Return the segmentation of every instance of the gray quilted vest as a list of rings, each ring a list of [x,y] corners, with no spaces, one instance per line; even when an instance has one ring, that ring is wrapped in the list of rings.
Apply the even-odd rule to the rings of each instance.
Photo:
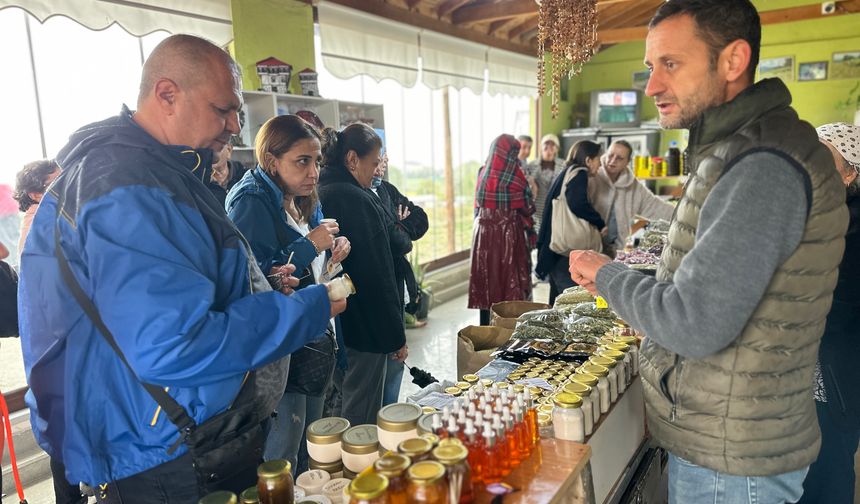
[[[762,151],[778,153],[806,176],[807,195],[808,217],[802,240],[795,252],[777,269],[765,293],[748,322],[734,342],[717,354],[701,359],[684,358],[646,340],[641,351],[641,365],[650,431],[660,444],[673,453],[697,465],[730,474],[751,476],[780,474],[802,468],[815,461],[821,442],[812,392],[814,366],[843,251],[847,220],[844,190],[829,151],[819,142],[814,127],[800,120],[790,105],[791,95],[780,79],[766,79],[747,89],[730,102],[707,111],[690,132],[688,160],[692,170],[669,231],[669,243],[662,256],[657,275],[660,281],[670,281],[684,256],[695,246],[700,210],[720,176],[745,154]]]

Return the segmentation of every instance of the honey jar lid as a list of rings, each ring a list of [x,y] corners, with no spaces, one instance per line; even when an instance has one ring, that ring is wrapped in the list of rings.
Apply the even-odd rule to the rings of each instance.
[[[568,382],[563,387],[563,391],[565,392],[579,395],[581,397],[590,395],[592,390],[590,386],[579,382]]]
[[[509,387],[509,383],[505,382],[496,382],[495,384],[496,388],[497,388],[501,390],[506,389]]]
[[[369,473],[357,477],[349,484],[349,493],[351,497],[355,499],[368,500],[377,498],[384,494],[388,487],[389,481],[387,477],[378,473]]]
[[[227,491],[217,491],[207,495],[200,499],[198,504],[238,504],[238,500],[236,495],[231,492]]]
[[[471,383],[464,381],[460,381],[455,384],[456,387],[462,390],[468,390],[472,385]]]
[[[639,339],[634,336],[630,336],[620,335],[619,336],[615,336],[615,341],[625,343],[629,345],[635,345],[638,340]]]
[[[544,427],[548,426],[552,424],[552,418],[550,414],[546,413],[539,413],[537,416],[538,420],[538,424],[540,427]]]
[[[617,362],[613,359],[609,357],[604,357],[600,355],[593,355],[588,359],[591,363],[606,367],[607,368],[611,368],[616,366]]]
[[[540,413],[551,413],[553,409],[553,405],[551,404],[541,404],[543,405],[539,406],[538,411]]]
[[[480,380],[482,385],[485,387],[489,387],[494,383],[492,379],[485,378]]]
[[[352,427],[344,432],[342,439],[342,450],[348,453],[360,455],[372,453],[378,451],[378,435],[377,426],[370,424],[363,424]]]
[[[471,384],[477,383],[480,379],[477,374],[466,374],[462,376],[463,380]]]
[[[408,470],[408,477],[414,482],[421,485],[431,484],[443,477],[445,473],[445,468],[441,463],[434,461],[423,461],[413,464]]]
[[[631,346],[627,343],[619,341],[613,341],[605,344],[604,346],[607,348],[624,352],[628,351]]]
[[[432,452],[435,459],[444,465],[452,465],[461,462],[467,458],[468,454],[468,450],[465,446],[449,444],[451,445],[442,446],[435,448]]]
[[[609,369],[605,366],[590,362],[590,363],[585,364],[578,369],[576,373],[585,373],[593,375],[599,378],[600,377],[605,376],[609,373]]]
[[[432,414],[438,411],[435,407],[429,406],[423,406],[422,409],[422,413],[426,415],[428,414]]]
[[[463,446],[463,445],[462,441],[458,438],[454,437],[455,438],[446,438],[439,441],[438,446],[440,447],[452,445],[459,446]]]
[[[555,406],[561,408],[566,409],[570,409],[579,408],[582,404],[582,400],[580,396],[572,393],[563,392],[555,396],[554,401]]]
[[[459,388],[455,386],[451,387],[444,388],[444,392],[450,395],[454,396],[458,396],[462,393],[462,389]]]
[[[291,470],[291,463],[285,460],[277,459],[275,460],[271,460],[263,463],[258,466],[257,473],[258,477],[263,479],[278,478],[285,474],[290,474]]]
[[[419,419],[417,423],[417,429],[419,433],[433,433],[433,426],[432,424],[434,415],[436,415],[439,413],[433,413],[431,414],[423,414]]]
[[[624,356],[624,352],[617,350],[609,348],[602,348],[598,350],[598,356],[606,357],[612,359],[616,361],[623,360]]]
[[[240,504],[259,504],[259,493],[256,485],[246,489],[240,494],[239,499]]]
[[[431,445],[435,447],[439,444],[440,440],[439,436],[431,432],[427,432],[429,433],[423,433],[418,436],[431,442]]]
[[[389,453],[378,459],[374,462],[373,466],[376,472],[384,475],[388,477],[393,477],[401,475],[411,465],[411,460],[405,455],[401,454]]]
[[[350,428],[350,423],[347,419],[339,417],[327,417],[315,421],[308,426],[307,431],[307,440],[312,443],[319,444],[331,444],[340,441],[343,433]]]
[[[417,422],[422,413],[421,407],[415,404],[403,403],[395,403],[386,406],[379,410],[377,417],[377,425],[384,430],[394,432],[405,432],[416,428]]]
[[[403,441],[398,444],[397,451],[412,458],[423,455],[430,452],[433,448],[431,441],[423,438],[412,438]]]
[[[514,384],[513,387],[513,391],[516,393],[523,392],[525,388],[526,387],[522,384]]]
[[[573,374],[570,378],[572,382],[576,382],[592,387],[596,386],[599,380],[597,376],[584,372],[578,372]]]

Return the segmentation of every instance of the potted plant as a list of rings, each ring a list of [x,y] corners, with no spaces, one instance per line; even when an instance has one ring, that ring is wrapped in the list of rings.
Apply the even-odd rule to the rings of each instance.
[[[837,110],[847,110],[849,115],[853,113],[853,124],[860,126],[860,81],[857,81],[848,93],[846,99],[837,102]]]
[[[410,305],[417,302],[417,308],[413,314],[407,313],[407,325],[409,325],[410,318],[414,318],[413,324],[419,323],[427,319],[433,299],[432,286],[432,282],[427,281],[426,276],[426,267],[418,263],[418,247],[416,243],[412,253],[410,255],[410,262],[415,279],[418,286],[418,299],[411,302]]]

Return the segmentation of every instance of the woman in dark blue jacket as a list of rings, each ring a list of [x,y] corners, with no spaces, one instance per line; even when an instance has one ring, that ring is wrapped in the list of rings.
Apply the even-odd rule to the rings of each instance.
[[[283,265],[292,264],[296,269],[295,276],[301,278],[300,288],[327,280],[329,267],[340,263],[349,254],[350,244],[346,237],[334,237],[340,232],[336,222],[321,223],[322,211],[316,192],[321,154],[320,135],[314,128],[297,116],[286,115],[272,118],[262,126],[256,138],[255,152],[259,163],[255,169],[248,172],[228,194],[225,206],[229,216],[249,242],[260,268],[276,281]],[[311,358],[313,354],[299,356],[299,352],[322,350],[331,354],[337,347],[332,337],[333,328],[315,342],[293,354],[290,377],[266,443],[264,459],[288,459],[297,473],[303,472],[307,467],[306,451],[301,449],[306,425],[321,417],[324,403],[324,390],[317,389],[319,383],[328,381],[333,371],[333,359],[331,369],[319,369],[321,363]],[[309,376],[327,376],[322,381],[315,379],[316,386],[308,387],[305,382]]]
[[[550,291],[548,303],[553,304],[555,297],[565,289],[574,285],[568,270],[568,259],[550,250],[552,234],[552,201],[560,195],[566,174],[571,170],[583,167],[587,168],[574,176],[565,188],[565,199],[571,212],[578,217],[585,220],[605,235],[607,225],[589,201],[589,177],[595,176],[599,169],[602,145],[584,139],[572,146],[565,162],[566,167],[555,179],[547,196],[537,242],[538,248],[538,259],[535,269],[536,274],[541,278],[549,277]]]

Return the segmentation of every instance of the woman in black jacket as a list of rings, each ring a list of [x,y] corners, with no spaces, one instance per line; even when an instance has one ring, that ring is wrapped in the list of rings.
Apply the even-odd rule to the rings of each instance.
[[[535,271],[539,278],[549,277],[550,291],[548,303],[553,304],[557,295],[567,288],[575,285],[568,270],[568,258],[553,252],[550,248],[552,233],[552,201],[560,195],[566,174],[571,170],[583,167],[587,168],[574,176],[565,188],[565,199],[571,212],[578,217],[585,220],[605,235],[607,231],[605,222],[589,201],[589,178],[595,176],[600,167],[601,145],[587,140],[581,140],[571,147],[566,162],[566,167],[555,179],[547,196],[537,242],[538,250],[538,259]]]
[[[380,163],[381,139],[369,126],[356,123],[339,132],[328,127],[323,133],[323,166],[319,183],[319,196],[327,217],[336,218],[340,227],[340,233],[348,238],[352,246],[351,254],[342,262],[344,270],[351,276],[357,293],[350,297],[347,310],[340,316],[347,356],[347,369],[344,375],[342,392],[343,398],[341,415],[354,425],[375,423],[377,411],[381,407],[387,357],[403,362],[407,355],[402,307],[404,303],[397,284],[389,230],[386,224],[385,212],[379,199],[369,190],[374,173]]]

